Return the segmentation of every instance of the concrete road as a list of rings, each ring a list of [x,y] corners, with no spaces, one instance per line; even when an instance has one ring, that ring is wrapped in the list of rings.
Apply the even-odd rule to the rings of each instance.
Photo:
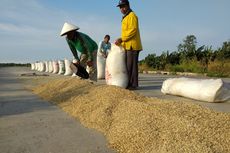
[[[225,112],[230,112],[230,100],[227,101],[222,103],[211,103],[200,101],[195,100],[187,98],[177,96],[169,95],[164,95],[161,91],[161,87],[164,81],[169,78],[181,77],[182,76],[168,75],[149,74],[139,74],[139,86],[138,90],[133,90],[136,92],[146,96],[152,97],[156,97],[162,99],[170,99],[176,101],[180,101],[194,103],[210,108],[216,111]],[[230,78],[223,78],[223,79],[226,83],[230,84]],[[98,83],[101,84],[105,84],[105,80],[98,80]],[[206,77],[201,77],[204,78],[208,78]]]
[[[3,153],[106,153],[115,152],[107,148],[105,138],[102,134],[97,132],[94,130],[83,127],[80,123],[57,107],[41,99],[29,91],[25,90],[22,83],[17,79],[19,74],[29,72],[29,68],[0,68],[0,152]]]

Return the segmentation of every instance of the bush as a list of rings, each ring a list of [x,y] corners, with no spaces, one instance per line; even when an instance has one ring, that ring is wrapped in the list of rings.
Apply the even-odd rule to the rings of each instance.
[[[182,65],[171,65],[170,67],[169,65],[169,70],[173,72],[184,72],[184,67],[183,69]]]
[[[230,60],[226,60],[218,61],[217,60],[215,61],[210,63],[208,67],[208,71],[207,75],[213,77],[226,77],[230,76]]]
[[[205,69],[204,68],[199,62],[194,60],[189,60],[191,61],[186,61],[182,63],[179,65],[173,65],[169,67],[169,70],[175,72],[185,72],[200,73],[205,73]]]
[[[141,63],[140,65],[139,63],[139,70],[140,72],[147,71],[153,71],[155,69],[149,66],[145,63]]]

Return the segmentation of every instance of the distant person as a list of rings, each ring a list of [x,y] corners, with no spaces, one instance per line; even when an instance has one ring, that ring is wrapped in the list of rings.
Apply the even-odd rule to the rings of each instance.
[[[121,38],[118,38],[115,42],[116,45],[122,45],[124,48],[126,52],[126,63],[128,75],[128,79],[129,81],[127,89],[134,90],[138,87],[138,61],[139,53],[142,49],[142,47],[140,35],[138,22],[138,18],[132,10],[131,11],[130,5],[128,0],[120,0],[118,5],[116,6],[120,8],[120,10],[123,15],[121,30]]]
[[[96,42],[87,35],[83,33],[78,31],[80,28],[74,25],[69,23],[65,23],[63,26],[62,30],[60,35],[62,36],[66,35],[66,40],[68,44],[70,49],[76,60],[76,63],[72,63],[71,66],[70,66],[74,73],[78,73],[78,66],[80,65],[86,68],[87,65],[89,68],[89,79],[95,81],[97,81],[97,68],[96,64],[97,50],[98,47]],[[81,53],[80,58],[78,56],[77,50],[78,51]]]
[[[99,43],[98,53],[99,57],[100,55],[104,57],[105,58],[107,58],[108,53],[111,48],[111,43],[109,42],[110,40],[110,36],[109,35],[105,35],[104,40]]]
[[[97,71],[98,69],[97,78],[100,79],[104,79],[105,77],[105,71],[106,59],[108,55],[108,53],[111,48],[111,43],[109,42],[110,38],[110,36],[109,35],[105,35],[104,40],[99,43],[99,46],[97,54],[97,69],[98,67]]]

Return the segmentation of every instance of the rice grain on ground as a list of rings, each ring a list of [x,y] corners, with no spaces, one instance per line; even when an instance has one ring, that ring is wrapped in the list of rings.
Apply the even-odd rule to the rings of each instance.
[[[96,129],[102,132],[106,136],[110,146],[121,153],[149,153],[155,152],[159,153],[168,152],[200,152],[204,153],[213,152],[211,153],[217,152],[226,153],[230,152],[230,115],[227,113],[216,112],[210,109],[202,107],[196,104],[185,103],[181,102],[176,102],[168,100],[163,100],[155,98],[149,98],[128,90],[113,86],[101,85],[94,85],[87,81],[74,78],[61,78],[38,86],[34,88],[34,92],[43,98],[57,105],[72,116],[81,121],[81,123],[87,127]]]

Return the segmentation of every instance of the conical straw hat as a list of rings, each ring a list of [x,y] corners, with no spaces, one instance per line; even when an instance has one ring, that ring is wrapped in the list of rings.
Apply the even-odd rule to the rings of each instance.
[[[67,32],[75,30],[79,30],[80,28],[72,24],[65,22],[61,31],[60,36],[64,36]]]

